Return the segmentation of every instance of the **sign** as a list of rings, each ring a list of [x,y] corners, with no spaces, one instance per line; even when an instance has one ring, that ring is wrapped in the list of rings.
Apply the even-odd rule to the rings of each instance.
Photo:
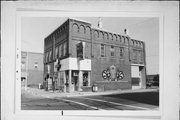
[[[113,65],[111,66],[105,70],[103,70],[102,75],[103,79],[106,79],[111,81],[115,81],[122,80],[124,78],[124,74],[122,70],[121,72],[118,68],[115,68],[117,67]]]
[[[51,66],[49,65],[47,65],[47,73],[50,73]]]
[[[61,66],[59,58],[58,60],[57,58],[54,64],[54,70],[55,72],[60,70]]]

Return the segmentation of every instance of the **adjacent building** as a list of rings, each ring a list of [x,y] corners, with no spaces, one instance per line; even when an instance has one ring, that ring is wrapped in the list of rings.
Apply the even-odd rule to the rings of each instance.
[[[49,35],[44,39],[44,79],[47,83],[50,89],[53,83],[55,87],[63,92],[84,91],[91,91],[93,86],[96,86],[98,91],[118,90],[127,89],[137,89],[146,87],[146,74],[145,51],[145,42],[141,41],[130,38],[127,34],[122,35],[108,31],[103,30],[101,21],[99,21],[98,28],[93,28],[90,23],[85,21],[74,19],[69,18],[61,25]]]
[[[39,53],[29,52],[22,51],[21,54],[21,86],[27,86],[34,87],[38,87],[39,83],[43,84],[43,72],[44,68],[43,61],[43,53]]]

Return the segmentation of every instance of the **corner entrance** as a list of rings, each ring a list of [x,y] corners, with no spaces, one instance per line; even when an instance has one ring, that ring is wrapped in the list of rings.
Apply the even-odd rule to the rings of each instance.
[[[63,73],[65,73],[64,80],[65,81],[64,86],[64,92],[70,92],[79,91],[83,91],[82,87],[90,86],[90,71],[73,70],[67,70]]]

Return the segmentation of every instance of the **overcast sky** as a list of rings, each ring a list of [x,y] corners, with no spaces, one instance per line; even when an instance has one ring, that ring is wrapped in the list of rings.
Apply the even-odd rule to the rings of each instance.
[[[147,70],[147,74],[158,74],[159,72],[159,25],[158,18],[141,18],[143,17],[137,18],[133,18],[127,17],[129,18],[113,17],[107,17],[105,18],[101,18],[103,25],[103,30],[116,33],[123,34],[123,30],[126,28],[129,32],[129,36],[134,39],[145,41],[146,47],[146,54]],[[24,17],[23,19],[22,17],[21,29],[22,38],[21,36],[22,46],[22,51],[37,52],[43,53],[44,48],[44,38],[46,37],[53,31],[63,23],[67,18],[63,17],[59,18],[51,17]],[[76,18],[87,21],[91,23],[93,27],[97,27],[97,22],[99,18],[91,17],[83,17],[79,18]]]

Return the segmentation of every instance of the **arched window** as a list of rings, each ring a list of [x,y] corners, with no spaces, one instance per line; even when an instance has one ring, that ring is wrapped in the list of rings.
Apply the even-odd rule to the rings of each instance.
[[[98,38],[99,36],[99,35],[98,31],[95,31],[95,38]]]
[[[103,32],[100,32],[99,34],[99,38],[103,39],[104,37]]]
[[[109,34],[109,39],[112,40],[113,40],[113,38],[112,34]]]
[[[85,27],[82,25],[80,25],[80,31],[79,29],[80,33],[83,33],[84,35],[85,31]]]
[[[125,37],[123,35],[121,38],[121,43],[125,43]]]
[[[117,39],[117,41],[120,42],[120,36],[118,34]]]
[[[73,31],[75,32],[79,32],[79,28],[77,24],[73,24]]]
[[[108,39],[108,34],[106,33],[104,33],[104,39]]]
[[[113,41],[114,39],[116,42],[117,38],[117,37],[114,33],[113,37]]]
[[[90,35],[90,27],[88,25],[86,28],[86,34]]]

